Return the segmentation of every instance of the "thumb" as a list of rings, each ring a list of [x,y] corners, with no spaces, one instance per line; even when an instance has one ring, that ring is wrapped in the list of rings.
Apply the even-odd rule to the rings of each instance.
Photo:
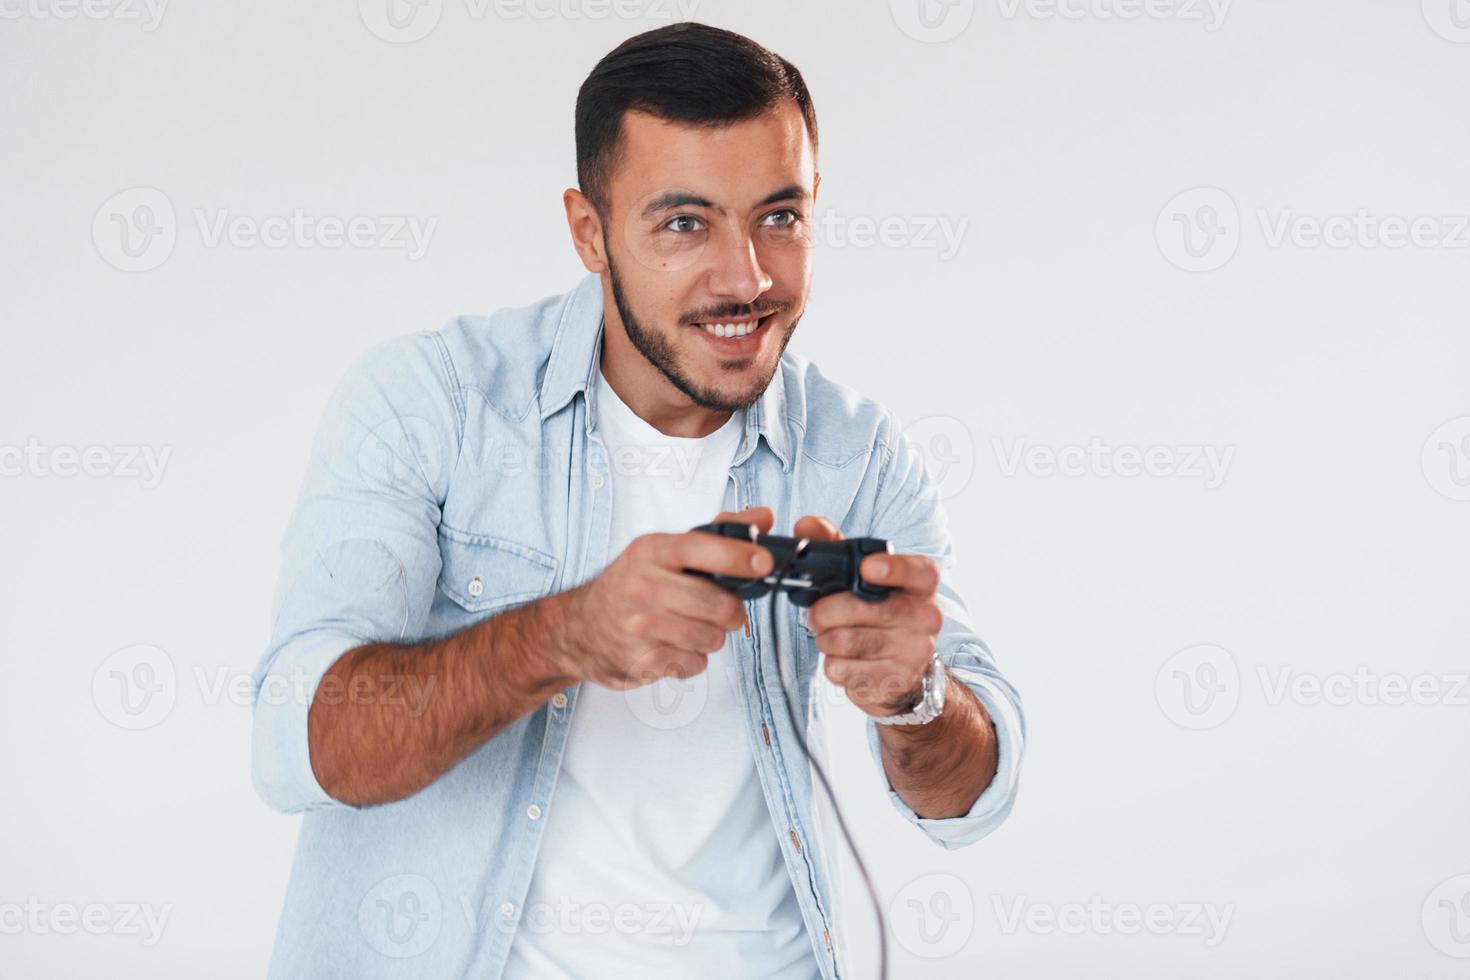
[[[834,523],[824,517],[813,515],[807,515],[798,520],[793,531],[794,536],[798,538],[809,538],[815,540],[833,541],[842,539],[843,535]]]
[[[714,523],[727,522],[736,522],[755,525],[760,534],[769,534],[774,523],[774,512],[770,507],[762,505],[748,508],[738,512],[722,512],[714,518]]]

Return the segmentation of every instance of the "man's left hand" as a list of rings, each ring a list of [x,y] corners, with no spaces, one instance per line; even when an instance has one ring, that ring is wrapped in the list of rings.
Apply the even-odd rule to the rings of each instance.
[[[931,664],[943,619],[935,594],[941,578],[934,560],[922,555],[878,554],[865,556],[859,571],[866,581],[895,589],[880,602],[868,602],[846,592],[825,597],[809,607],[808,626],[815,635],[817,650],[825,655],[825,673],[831,682],[845,690],[849,699],[868,715],[887,716],[907,711],[918,701],[923,679]],[[809,515],[796,522],[794,536],[816,540],[837,540],[843,537],[834,524],[825,518]]]

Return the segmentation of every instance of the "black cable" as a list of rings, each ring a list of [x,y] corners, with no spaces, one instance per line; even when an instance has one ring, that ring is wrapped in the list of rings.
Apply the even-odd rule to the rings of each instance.
[[[830,783],[823,769],[811,752],[793,708],[791,692],[787,686],[780,656],[779,621],[776,612],[777,597],[782,593],[778,587],[772,587],[769,604],[772,652],[783,695],[782,699],[795,737],[830,802],[843,837],[858,869],[871,901],[878,924],[880,965],[879,980],[887,980],[887,947],[886,924],[878,894],[841,811]],[[802,539],[774,575],[773,581],[778,586],[793,563],[804,552],[809,539]],[[811,687],[814,697],[816,680],[814,675]],[[799,686],[800,680],[793,668],[793,674]]]

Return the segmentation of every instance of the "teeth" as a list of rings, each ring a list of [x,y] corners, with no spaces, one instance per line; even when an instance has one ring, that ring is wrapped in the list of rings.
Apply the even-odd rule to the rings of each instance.
[[[705,330],[713,335],[724,338],[735,338],[747,336],[759,327],[759,320],[742,323],[705,323],[701,325]]]

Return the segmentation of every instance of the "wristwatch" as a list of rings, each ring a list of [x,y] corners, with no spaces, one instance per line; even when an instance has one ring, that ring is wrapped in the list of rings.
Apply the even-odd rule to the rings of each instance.
[[[923,725],[933,720],[940,715],[944,707],[947,675],[943,664],[936,653],[929,669],[923,677],[921,693],[916,705],[905,713],[887,716],[876,716],[872,719],[877,723],[885,725]]]

